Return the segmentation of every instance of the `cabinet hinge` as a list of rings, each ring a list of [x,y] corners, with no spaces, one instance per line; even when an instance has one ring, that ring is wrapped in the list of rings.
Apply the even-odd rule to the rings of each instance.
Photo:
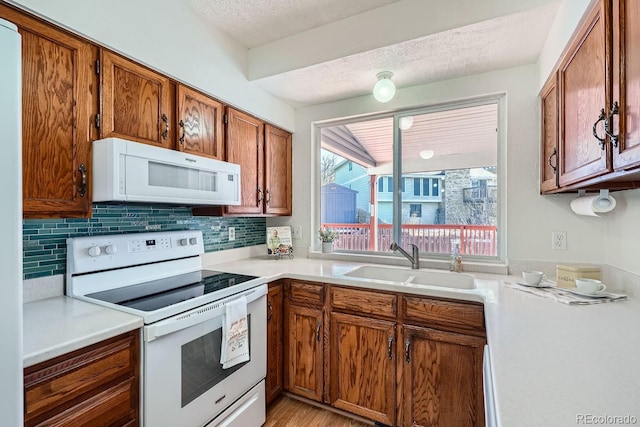
[[[228,115],[225,113],[223,116],[223,122],[224,124],[228,124]]]
[[[100,127],[101,121],[101,117],[99,113],[95,115],[94,124],[95,122],[95,127],[99,129]]]
[[[100,61],[98,58],[95,62],[95,73],[99,75],[100,73]]]

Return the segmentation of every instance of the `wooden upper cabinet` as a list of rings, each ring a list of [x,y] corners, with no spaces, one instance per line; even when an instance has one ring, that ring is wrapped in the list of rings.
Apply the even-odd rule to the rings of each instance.
[[[267,124],[265,127],[265,205],[264,209],[266,214],[270,214],[287,216],[292,214],[292,136],[290,133]]]
[[[387,425],[395,425],[396,403],[396,322],[380,320],[334,312],[331,316],[330,360],[330,383],[331,405],[335,407]]]
[[[613,166],[615,170],[622,170],[640,167],[640,101],[640,48],[640,4],[634,0],[613,0],[613,101],[618,103],[620,111],[619,119],[614,115],[612,125],[613,135],[619,135],[617,147],[613,147]]]
[[[541,156],[541,192],[544,193],[558,188],[558,176],[557,172],[558,164],[558,104],[557,73],[554,73],[550,78],[541,91]]]
[[[100,131],[100,138],[117,137],[166,148],[173,148],[173,143],[170,135],[171,125],[174,120],[173,103],[169,78],[109,51],[104,49],[101,53],[101,79],[102,109]]]
[[[85,217],[91,214],[91,177],[90,144],[97,134],[92,119],[98,109],[98,86],[94,66],[98,53],[97,47],[64,31],[55,28],[0,4],[0,16],[16,24],[22,37],[22,74],[23,170],[23,213],[25,218],[70,217]]]
[[[606,142],[604,127],[604,118],[599,121],[601,110],[607,112],[609,95],[609,75],[607,19],[607,1],[600,0],[594,9],[590,12],[578,36],[570,47],[569,52],[561,64],[559,71],[560,99],[559,181],[561,187],[601,175],[611,170],[609,151],[611,146]],[[596,129],[598,136],[604,140],[601,144],[593,134],[593,125],[598,122]]]
[[[402,336],[404,353],[399,359],[398,364],[402,366],[403,419],[399,425],[408,427],[413,426],[461,426],[480,427],[485,425],[482,374],[483,349],[485,342],[484,338],[476,337],[424,328],[409,326],[404,326]]]
[[[224,151],[223,104],[203,94],[185,86],[179,84],[177,88],[177,107],[178,115],[177,146],[178,150],[188,153],[209,157],[220,160],[224,160]]]
[[[265,190],[263,182],[264,170],[264,126],[263,122],[249,115],[228,106],[227,111],[227,126],[226,161],[241,165],[241,206],[227,206],[227,212],[233,214],[262,214]]]

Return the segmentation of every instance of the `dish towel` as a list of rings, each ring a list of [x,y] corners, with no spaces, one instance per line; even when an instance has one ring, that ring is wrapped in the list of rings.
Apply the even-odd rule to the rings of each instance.
[[[567,291],[560,287],[554,286],[539,288],[531,287],[515,283],[505,281],[503,282],[507,287],[543,297],[549,298],[558,302],[571,305],[587,305],[604,303],[628,299],[626,295],[609,293],[604,297],[596,298],[580,296]]]
[[[221,355],[220,359],[223,369],[227,369],[238,364],[248,361],[250,359],[249,348],[249,332],[247,314],[247,304],[246,297],[244,296],[225,304],[225,313],[223,317]]]

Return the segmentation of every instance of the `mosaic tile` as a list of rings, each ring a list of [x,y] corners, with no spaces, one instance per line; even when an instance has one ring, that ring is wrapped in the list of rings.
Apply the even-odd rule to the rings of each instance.
[[[27,279],[50,276],[65,273],[66,257],[66,239],[70,237],[141,232],[197,229],[203,232],[205,252],[211,252],[263,244],[265,240],[266,228],[266,218],[192,217],[190,207],[179,207],[132,205],[114,205],[98,204],[93,206],[93,217],[88,219],[63,219],[23,220],[23,278]],[[228,227],[236,227],[236,241],[228,241]]]

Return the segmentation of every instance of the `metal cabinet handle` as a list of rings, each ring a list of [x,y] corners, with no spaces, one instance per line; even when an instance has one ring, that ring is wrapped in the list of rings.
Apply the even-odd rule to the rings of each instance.
[[[598,136],[596,126],[597,128],[598,123],[602,121],[605,121],[607,116],[606,116],[604,108],[601,111],[597,121],[594,124],[592,130],[593,135],[599,142],[600,147],[604,152],[605,148],[605,137],[602,138]]]
[[[184,144],[185,136],[185,125],[183,120],[180,120],[179,123],[179,125],[182,129],[182,134],[180,138],[179,139],[180,144]]]
[[[406,364],[410,363],[410,347],[411,343],[409,339],[405,339],[405,362]]]
[[[549,156],[548,160],[548,164],[553,170],[554,175],[558,174],[557,173],[557,149],[554,147],[552,154]],[[554,166],[551,162],[552,157],[556,156],[556,165]]]
[[[267,321],[270,321],[273,316],[273,306],[271,301],[268,301],[268,310]]]
[[[393,343],[393,337],[394,336],[390,335],[388,337],[388,344],[387,351],[388,359],[392,359],[393,357],[392,345]]]
[[[84,197],[87,191],[87,169],[85,165],[86,164],[80,164],[78,170],[81,174],[81,182],[79,187],[78,188],[78,192],[82,198],[83,197]]]
[[[269,189],[266,189],[266,202],[267,206],[269,206],[270,200],[270,193]]]
[[[609,136],[613,147],[618,147],[619,135],[613,134],[612,127],[612,120],[614,115],[619,114],[619,106],[617,100],[613,105],[608,116],[607,117],[604,124],[605,133]]]
[[[261,187],[258,187],[257,190],[258,198],[257,202],[257,206],[260,207],[262,203],[263,198],[262,194],[262,190]]]
[[[162,114],[162,121],[163,121],[165,125],[165,129],[163,133],[162,132],[162,137],[165,141],[167,139],[169,130],[170,130],[170,126],[167,115],[166,114]]]
[[[318,322],[316,328],[316,338],[317,342],[321,342],[320,331],[322,324],[321,322]]]

